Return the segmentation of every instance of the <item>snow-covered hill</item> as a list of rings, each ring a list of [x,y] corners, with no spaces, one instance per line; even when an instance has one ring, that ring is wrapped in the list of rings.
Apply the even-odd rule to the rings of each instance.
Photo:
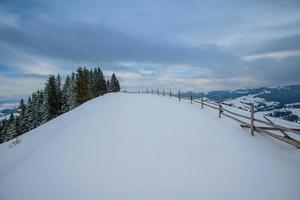
[[[291,86],[268,87],[257,88],[251,89],[243,89],[231,91],[227,90],[221,91],[213,91],[203,94],[205,98],[207,98],[213,101],[218,101],[222,100],[226,104],[238,108],[246,110],[248,109],[250,103],[254,103],[256,111],[267,115],[286,120],[300,123],[300,85],[289,85]],[[202,96],[200,94],[195,93],[196,96]]]
[[[227,118],[218,119],[216,111],[183,101],[155,95],[114,93],[105,95],[90,101],[75,109],[21,136],[21,144],[10,147],[11,142],[0,144],[0,200],[61,200],[70,199],[74,200],[91,199],[135,199],[139,200],[154,199],[250,199],[286,199],[293,200],[300,199],[300,151],[288,145],[258,134],[252,137],[247,129],[243,129],[236,123]]]

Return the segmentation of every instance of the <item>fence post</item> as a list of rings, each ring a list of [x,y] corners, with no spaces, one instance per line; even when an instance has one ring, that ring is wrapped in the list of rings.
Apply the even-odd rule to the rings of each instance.
[[[221,118],[222,110],[222,106],[220,102],[219,104],[219,118]]]
[[[251,111],[250,115],[251,113],[251,123],[250,121],[251,127],[251,135],[254,136],[254,129],[255,131],[254,122],[254,103],[251,103],[251,108],[250,113]]]
[[[171,99],[172,96],[171,90],[171,88],[170,91],[170,95],[169,93]]]
[[[165,96],[165,90],[163,88],[163,96]]]
[[[151,94],[153,94],[153,89],[151,89]]]
[[[203,110],[203,97],[201,97],[201,107]]]
[[[181,96],[180,91],[179,89],[178,96],[179,102],[181,100]]]
[[[159,89],[157,89],[157,93],[159,96]]]
[[[147,95],[148,93],[148,87],[147,89]]]
[[[190,93],[190,99],[191,105],[193,100],[192,94],[191,90]]]

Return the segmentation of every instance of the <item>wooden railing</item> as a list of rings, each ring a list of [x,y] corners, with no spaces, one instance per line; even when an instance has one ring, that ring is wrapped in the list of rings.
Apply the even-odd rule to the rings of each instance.
[[[238,122],[242,128],[249,128],[252,136],[254,136],[255,132],[267,135],[278,140],[294,146],[300,150],[300,141],[295,138],[295,136],[291,136],[291,134],[300,135],[300,129],[296,128],[292,128],[280,125],[275,123],[269,118],[265,116],[264,117],[265,120],[261,119],[255,118],[255,110],[254,105],[255,104],[251,103],[250,108],[249,115],[247,115],[235,112],[223,107],[224,104],[221,102],[217,103],[203,98],[197,98],[193,96],[191,92],[189,96],[182,96],[180,89],[177,93],[173,93],[171,90],[167,90],[151,89],[143,90],[132,92],[126,91],[126,93],[134,93],[153,94],[165,96],[172,98],[178,98],[178,101],[187,100],[192,104],[193,103],[200,104],[202,109],[205,107],[207,107],[218,111],[218,117],[220,118],[223,116],[227,117],[233,120]]]

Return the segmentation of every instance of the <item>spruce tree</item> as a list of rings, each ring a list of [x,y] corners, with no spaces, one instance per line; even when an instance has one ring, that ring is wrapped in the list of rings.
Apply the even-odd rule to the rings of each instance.
[[[107,80],[106,83],[107,92],[111,92],[111,89],[110,82],[111,81]]]
[[[103,74],[100,68],[97,68],[96,71],[97,78],[96,82],[96,86],[99,90],[98,96],[107,93],[107,88],[105,79]]]
[[[88,73],[84,67],[84,69],[80,68],[77,70],[76,79],[76,84],[75,89],[76,93],[76,104],[77,106],[80,105],[85,102],[91,99],[91,96],[88,83]]]
[[[46,111],[45,100],[45,95],[44,91],[40,90],[37,93],[37,112],[38,126],[39,126],[45,123],[47,119],[46,120],[46,116],[45,114],[47,110]]]
[[[39,115],[38,110],[38,95],[36,91],[35,93],[33,93],[31,97],[32,101],[31,100],[32,106],[32,128],[34,128],[38,126],[39,122],[38,113]]]
[[[5,120],[2,120],[0,132],[0,141],[1,143],[6,142],[6,125],[8,120],[4,119]]]
[[[20,134],[24,133],[25,131],[26,133],[26,123],[25,114],[26,106],[24,102],[24,101],[23,97],[20,101],[18,112],[19,114],[19,118],[20,130]]]
[[[45,90],[46,105],[47,117],[46,116],[47,120],[48,121],[54,118],[60,114],[60,104],[59,95],[57,89],[57,83],[54,76],[52,74],[48,79]]]
[[[0,122],[0,144],[4,142],[3,138],[4,130],[4,124],[3,126],[4,120],[3,120],[1,121]]]
[[[70,110],[70,107],[68,99],[69,98],[70,82],[70,78],[71,77],[67,76],[64,84],[62,90],[62,113],[64,113]]]
[[[120,90],[120,86],[118,81],[114,73],[113,73],[111,78],[110,85],[110,90],[113,92],[119,92]]]
[[[14,125],[15,133],[13,137],[14,137],[14,138],[19,136],[20,134],[21,136],[20,122],[20,117],[18,116],[15,117]]]
[[[62,110],[61,112],[62,108],[62,98],[61,85],[61,81],[60,74],[58,74],[56,80],[56,90],[58,105],[57,104],[59,112],[58,115],[61,114]]]
[[[11,113],[9,118],[7,122],[6,121],[5,130],[5,134],[3,134],[3,138],[4,142],[8,141],[12,139],[13,139],[16,134],[15,128],[14,124],[15,118],[13,114],[14,113]]]
[[[95,84],[95,78],[96,78],[94,73],[92,69],[90,71],[89,69],[88,79],[88,83],[91,96],[91,98],[92,98],[96,97]]]
[[[25,123],[25,132],[32,130],[34,127],[34,117],[33,112],[34,108],[32,102],[31,97],[29,97],[26,104],[25,117],[24,115]]]
[[[38,90],[37,92],[33,93],[31,98],[32,110],[31,114],[33,119],[32,127],[34,128],[39,126],[45,122],[45,116],[44,114],[46,110],[44,108],[44,94],[42,91]]]
[[[68,91],[68,101],[70,108],[70,109],[74,109],[76,106],[76,74],[73,72],[71,76],[70,87]]]

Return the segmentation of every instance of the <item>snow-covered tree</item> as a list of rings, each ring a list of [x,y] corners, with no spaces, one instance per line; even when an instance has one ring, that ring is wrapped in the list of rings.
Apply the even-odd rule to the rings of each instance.
[[[50,120],[54,118],[60,114],[60,104],[59,93],[57,85],[57,82],[54,76],[52,75],[51,75],[48,80],[46,84],[45,93],[45,101],[47,120]]]
[[[70,110],[69,97],[70,94],[69,93],[70,88],[71,84],[71,81],[69,76],[67,76],[65,80],[65,82],[62,88],[62,113],[64,113]]]
[[[76,84],[75,88],[76,94],[76,105],[79,105],[91,99],[91,95],[89,87],[88,76],[88,72],[86,68],[82,69],[83,68],[79,68],[77,71],[76,78]]]
[[[26,106],[24,102],[24,101],[23,97],[20,101],[18,112],[19,114],[19,120],[20,128],[19,132],[20,130],[19,134],[21,134],[25,132],[26,132],[26,121],[25,116]]]
[[[119,92],[120,91],[120,87],[119,82],[116,77],[114,73],[113,73],[111,78],[110,85],[110,91],[113,92]]]
[[[4,126],[4,131],[1,135],[1,139],[0,140],[4,142],[8,141],[13,138],[16,133],[14,124],[15,118],[13,114],[14,113],[11,113],[9,118],[6,122]]]
[[[21,98],[18,113],[15,117],[12,113],[9,119],[0,121],[0,143],[7,141],[37,127],[58,116],[61,114],[73,109],[83,103],[91,99],[109,92],[116,92],[120,91],[120,86],[115,74],[112,74],[111,80],[106,81],[100,68],[91,69],[83,68],[78,68],[77,72],[70,75],[72,76],[67,76],[63,85],[62,86],[60,74],[56,76],[51,75],[48,79],[43,90],[38,90],[31,95],[26,102]]]

